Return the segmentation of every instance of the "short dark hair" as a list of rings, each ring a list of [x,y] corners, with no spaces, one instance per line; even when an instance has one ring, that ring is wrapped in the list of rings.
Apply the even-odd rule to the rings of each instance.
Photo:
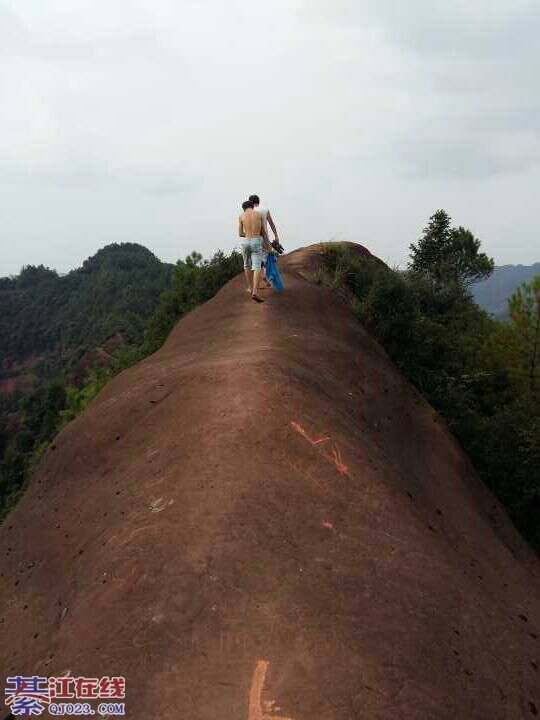
[[[244,211],[246,210],[254,207],[254,205],[251,199],[242,203],[242,208]]]
[[[249,199],[253,204],[254,205],[259,205],[260,203],[260,199],[258,195],[251,195],[249,198]]]

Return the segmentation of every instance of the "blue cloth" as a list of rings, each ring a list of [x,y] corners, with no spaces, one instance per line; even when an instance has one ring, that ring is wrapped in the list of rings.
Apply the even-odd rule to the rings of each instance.
[[[281,292],[284,288],[283,282],[277,266],[277,261],[275,255],[269,254],[266,260],[266,276],[268,280],[276,291]]]

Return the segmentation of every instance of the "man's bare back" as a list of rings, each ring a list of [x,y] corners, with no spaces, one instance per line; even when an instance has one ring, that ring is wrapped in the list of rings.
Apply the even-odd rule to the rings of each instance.
[[[251,208],[247,208],[240,217],[240,236],[248,238],[253,238],[262,237],[263,231],[263,223],[261,214],[257,211]]]

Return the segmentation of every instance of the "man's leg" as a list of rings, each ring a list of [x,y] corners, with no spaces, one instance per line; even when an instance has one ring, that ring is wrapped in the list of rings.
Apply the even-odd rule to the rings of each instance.
[[[271,287],[271,285],[268,281],[266,273],[266,262],[263,262],[261,266],[260,281],[260,289],[269,288]]]
[[[251,251],[251,256],[253,272],[252,298],[260,303],[264,301],[257,295],[261,276],[261,261],[262,241],[258,239],[254,239],[252,242]]]
[[[241,251],[243,259],[244,269],[245,276],[247,285],[247,292],[252,294],[252,273],[251,250],[249,242],[245,241],[241,243]]]
[[[261,271],[260,269],[253,272],[253,293],[255,294],[258,289],[259,289],[259,285],[261,276]]]
[[[261,252],[261,270],[259,284],[256,288],[261,289],[264,283],[265,279],[265,269],[266,253],[264,249],[264,247]]]

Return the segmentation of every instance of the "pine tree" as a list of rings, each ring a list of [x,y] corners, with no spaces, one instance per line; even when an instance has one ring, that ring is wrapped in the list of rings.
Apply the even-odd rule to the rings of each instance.
[[[513,327],[521,341],[520,345],[525,358],[531,392],[535,394],[537,387],[537,377],[540,366],[540,276],[536,276],[531,282],[522,284],[511,297],[509,301],[509,309]]]
[[[459,284],[463,287],[467,287],[476,282],[489,276],[494,271],[494,261],[485,254],[480,252],[480,242],[471,231],[463,227],[451,228],[451,218],[445,210],[438,210],[431,218],[421,237],[417,242],[410,245],[410,255],[409,270],[424,275],[439,285]]]

